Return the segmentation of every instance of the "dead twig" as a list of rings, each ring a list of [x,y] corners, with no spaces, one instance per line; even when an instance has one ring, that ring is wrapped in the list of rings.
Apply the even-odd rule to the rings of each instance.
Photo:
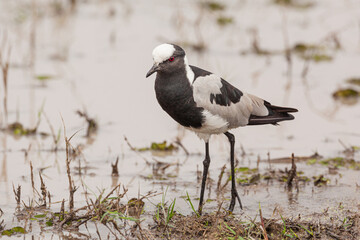
[[[29,162],[30,166],[31,177],[31,181],[33,192],[34,194],[36,190],[35,188],[34,181],[33,170],[32,161]]]
[[[4,107],[5,123],[7,126],[8,122],[8,80],[10,61],[11,51],[11,47],[7,45],[7,37],[8,36],[4,35],[0,48],[0,66],[2,73],[3,82],[4,90],[4,94],[3,103]],[[7,55],[5,58],[5,49],[7,46]]]
[[[101,236],[98,229],[96,222],[93,224],[95,224],[96,232],[100,240],[102,240]]]
[[[184,151],[187,157],[188,156],[191,154],[189,152],[182,143],[180,139],[180,138],[177,137],[175,143],[181,147]]]
[[[140,154],[138,152],[136,149],[136,148],[133,147],[128,140],[126,136],[124,136],[124,139],[125,141],[128,145],[132,151],[133,151],[141,158],[146,162],[146,164],[150,165],[150,162],[144,157]]]
[[[49,207],[50,209],[51,201],[51,195],[49,190],[47,193],[48,199]]]
[[[290,48],[289,39],[287,19],[286,10],[285,8],[282,12],[283,18],[283,25],[282,29],[284,41],[284,47],[285,57],[287,64],[287,81],[285,89],[284,104],[288,104],[287,103],[289,99],[292,86],[292,65],[293,67],[292,60],[292,52]]]
[[[59,216],[59,220],[62,221],[65,217],[65,206],[64,208],[65,199],[63,199],[61,205],[60,213]]]
[[[292,152],[291,162],[292,160],[292,166],[288,173],[287,185],[290,190],[292,188],[292,184],[293,180],[296,176],[296,167],[294,154]]]
[[[60,138],[60,130],[58,134],[59,135],[56,135],[53,127],[50,121],[45,112],[43,112],[43,114],[48,125],[50,129],[52,138],[55,146],[54,145],[54,149],[55,153],[58,149],[58,145]]]
[[[47,192],[45,184],[42,177],[41,172],[39,172],[39,175],[41,183],[41,192],[43,199],[42,197],[43,202],[43,206],[45,206],[46,208],[47,203],[46,205]]]

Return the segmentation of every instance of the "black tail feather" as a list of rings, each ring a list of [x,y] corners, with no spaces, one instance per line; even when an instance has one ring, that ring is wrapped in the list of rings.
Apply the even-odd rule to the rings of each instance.
[[[270,113],[266,116],[260,116],[252,115],[250,116],[248,125],[258,125],[269,124],[278,125],[278,122],[283,121],[289,120],[293,120],[294,116],[290,113],[294,112],[298,112],[298,110],[294,108],[285,107],[281,107],[273,105],[266,101],[264,101],[264,105],[266,106]]]

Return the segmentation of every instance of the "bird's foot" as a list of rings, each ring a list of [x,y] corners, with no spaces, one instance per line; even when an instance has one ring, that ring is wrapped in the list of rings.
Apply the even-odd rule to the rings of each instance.
[[[233,212],[236,201],[237,198],[238,201],[241,209],[243,209],[242,206],[242,204],[238,193],[236,189],[237,188],[232,188],[231,193],[231,200],[229,208],[230,213],[231,212]]]

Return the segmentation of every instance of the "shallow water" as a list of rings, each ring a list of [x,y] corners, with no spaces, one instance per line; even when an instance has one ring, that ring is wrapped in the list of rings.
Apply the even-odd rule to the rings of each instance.
[[[61,131],[61,140],[58,152],[53,152],[54,144],[51,137],[17,137],[1,131],[0,184],[0,205],[7,228],[18,224],[12,215],[16,206],[11,185],[22,185],[22,200],[33,197],[30,180],[29,160],[34,165],[35,185],[41,188],[37,175],[40,170],[54,202],[68,197],[62,122],[61,115],[64,120],[68,137],[78,131],[71,141],[73,146],[83,145],[81,165],[86,167],[81,176],[75,174],[78,161],[72,162],[74,181],[79,187],[82,180],[90,190],[97,193],[97,189],[108,189],[122,182],[128,189],[127,199],[153,191],[160,192],[167,190],[167,199],[177,198],[177,211],[190,215],[191,209],[181,197],[189,193],[195,203],[200,191],[197,170],[202,171],[203,144],[194,134],[180,128],[157,104],[153,88],[154,76],[146,80],[145,75],[152,64],[151,51],[158,44],[164,42],[184,43],[190,64],[202,67],[220,75],[243,91],[257,95],[277,105],[284,105],[299,108],[295,121],[281,123],[279,127],[267,126],[248,127],[234,130],[236,138],[236,153],[240,166],[256,167],[258,155],[262,160],[259,166],[261,172],[269,168],[266,158],[287,157],[293,153],[297,156],[309,156],[317,151],[326,158],[339,156],[346,146],[359,146],[360,129],[358,123],[360,115],[360,104],[348,106],[334,101],[331,94],[338,88],[347,86],[345,79],[360,76],[360,42],[359,17],[360,3],[356,1],[316,1],[314,6],[307,9],[288,8],[274,4],[270,1],[226,1],[226,9],[221,13],[206,11],[190,0],[172,4],[166,1],[90,1],[79,4],[71,14],[66,3],[51,4],[46,1],[0,1],[0,40],[5,36],[12,49],[8,93],[9,124],[18,120],[26,127],[35,126],[41,107],[56,132]],[[246,215],[253,216],[257,214],[260,202],[265,215],[270,216],[276,206],[285,214],[297,216],[320,212],[328,206],[338,206],[341,201],[348,209],[357,209],[359,176],[357,171],[340,169],[340,175],[330,176],[327,167],[299,163],[297,168],[309,176],[324,174],[332,182],[326,187],[314,187],[312,182],[299,187],[299,192],[289,193],[279,182],[239,187]],[[284,54],[267,55],[239,54],[251,50],[254,28],[258,33],[258,43],[262,49],[279,52],[298,43],[321,44],[334,59],[328,62],[310,62],[306,78],[301,76],[306,61],[292,54],[291,74]],[[210,145],[211,161],[210,178],[214,180],[208,198],[216,199],[216,182],[222,166],[226,164],[228,171],[228,142],[224,136],[213,136]],[[140,156],[129,148],[124,135],[135,148],[149,146],[151,142],[174,141],[178,137],[190,153],[188,157],[182,149],[166,157],[154,156],[149,152],[141,152]],[[84,110],[99,122],[99,131],[90,139],[84,137],[87,123],[74,112],[79,109]],[[142,157],[155,164],[154,159],[173,164],[161,174],[169,176],[165,179],[154,179],[154,168],[146,165]],[[216,25],[216,18],[221,15],[232,17],[234,22],[224,27]],[[341,43],[341,50],[331,50],[332,41],[325,41],[334,32]],[[111,178],[111,165],[119,155],[119,179]],[[84,206],[83,188],[75,193],[75,207]],[[202,40],[206,46],[206,51],[198,52],[189,46]],[[39,131],[51,133],[46,120],[42,115]],[[218,208],[218,201],[205,204],[204,211],[209,212]],[[283,169],[292,165],[273,163],[272,168]],[[150,213],[155,207],[147,201],[144,209]],[[48,81],[39,81],[36,76],[51,75]],[[31,47],[31,34],[35,34],[35,48]],[[159,202],[162,196],[156,196],[150,201]],[[37,15],[33,16],[32,7],[35,2]],[[242,158],[241,145],[247,154]],[[53,204],[54,209],[60,208],[60,204]],[[30,149],[28,156],[24,157],[26,149]],[[353,158],[360,161],[358,152]],[[2,120],[5,115],[1,106]],[[223,202],[227,208],[228,199]]]

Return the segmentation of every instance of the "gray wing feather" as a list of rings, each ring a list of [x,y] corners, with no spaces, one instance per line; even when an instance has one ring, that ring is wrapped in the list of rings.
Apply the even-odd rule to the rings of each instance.
[[[240,100],[236,103],[231,102],[230,105],[226,106],[221,105],[211,102],[210,96],[216,94],[221,94],[220,88],[223,86],[222,79],[213,74],[206,76],[202,77],[198,77],[193,83],[193,89],[194,99],[197,105],[198,106],[203,108],[211,113],[211,114],[216,115],[222,118],[228,122],[228,127],[233,128],[246,125],[249,123],[249,119],[251,115],[260,116],[265,116],[269,114],[268,110],[264,104],[264,100],[255,96],[245,93],[241,96]]]

